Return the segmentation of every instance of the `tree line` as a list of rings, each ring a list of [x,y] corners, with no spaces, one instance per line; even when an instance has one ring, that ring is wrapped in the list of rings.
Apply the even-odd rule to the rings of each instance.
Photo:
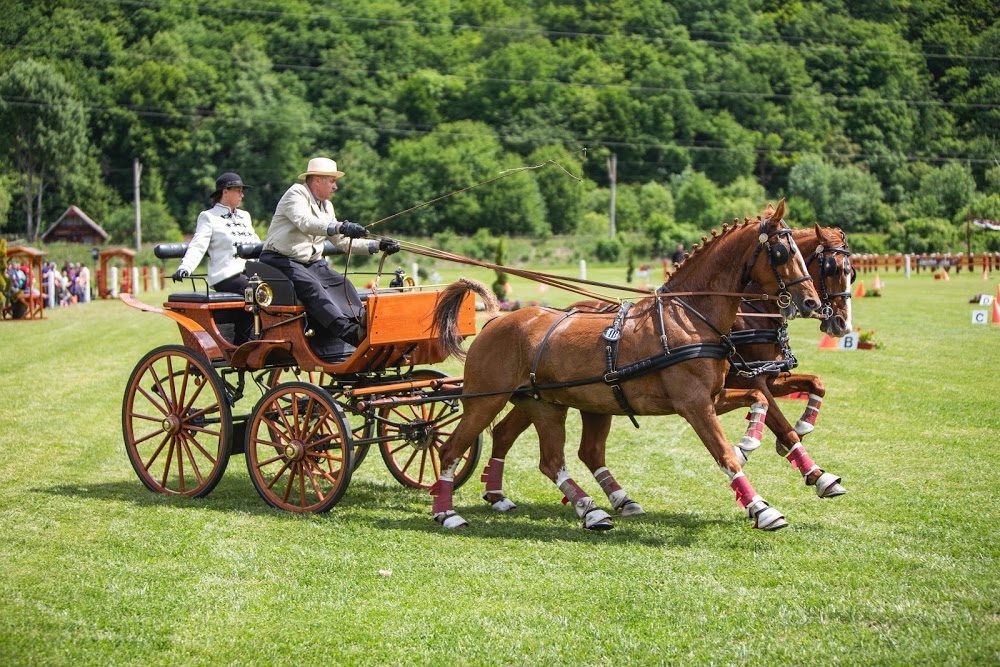
[[[243,206],[264,226],[279,198],[312,155],[333,156],[346,174],[334,201],[340,217],[367,224],[478,183],[494,181],[393,218],[376,228],[386,234],[586,235],[607,238],[614,157],[615,228],[646,252],[661,253],[733,218],[756,214],[768,200],[788,197],[790,223],[840,225],[861,250],[926,252],[963,250],[966,216],[1000,219],[1000,38],[991,0],[674,0],[422,0],[369,3],[311,3],[304,0],[34,0],[0,0],[0,155],[0,234],[35,238],[70,204],[77,204],[122,243],[132,239],[133,160],[142,162],[143,240],[173,240],[191,231],[219,172],[236,171],[251,185]],[[1000,250],[1000,238],[981,234],[974,249]]]

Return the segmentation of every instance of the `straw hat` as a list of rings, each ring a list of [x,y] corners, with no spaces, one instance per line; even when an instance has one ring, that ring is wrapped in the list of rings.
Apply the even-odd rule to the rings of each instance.
[[[306,171],[298,176],[299,179],[304,179],[308,176],[314,175],[325,176],[331,176],[338,178],[344,176],[344,172],[337,170],[337,164],[334,160],[323,157],[317,157],[309,160]]]

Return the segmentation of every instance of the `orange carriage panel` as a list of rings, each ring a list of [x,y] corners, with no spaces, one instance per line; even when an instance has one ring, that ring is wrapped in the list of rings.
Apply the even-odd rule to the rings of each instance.
[[[437,291],[425,292],[391,293],[372,294],[368,298],[368,343],[373,345],[435,340],[438,336],[433,323],[434,309],[441,293]],[[465,297],[459,315],[459,331],[462,336],[475,335],[475,297],[470,293]]]

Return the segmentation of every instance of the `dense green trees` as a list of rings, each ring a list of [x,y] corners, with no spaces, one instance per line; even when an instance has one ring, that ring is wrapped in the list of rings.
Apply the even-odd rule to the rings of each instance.
[[[857,233],[881,234],[889,250],[960,242],[966,213],[987,216],[1000,191],[1000,27],[987,0],[837,1],[608,0],[414,0],[332,6],[297,0],[222,0],[208,4],[184,0],[0,1],[0,129],[0,233],[33,236],[73,202],[118,233],[127,233],[133,158],[143,163],[144,211],[157,214],[144,229],[144,241],[190,232],[219,172],[233,169],[254,186],[243,204],[262,225],[310,156],[334,156],[347,173],[335,201],[339,216],[367,224],[506,173],[498,180],[394,217],[376,230],[400,235],[584,233],[606,237],[609,200],[608,155],[617,157],[616,228],[651,252],[663,252],[733,218],[756,214],[769,200],[788,196],[792,223],[819,221]]]

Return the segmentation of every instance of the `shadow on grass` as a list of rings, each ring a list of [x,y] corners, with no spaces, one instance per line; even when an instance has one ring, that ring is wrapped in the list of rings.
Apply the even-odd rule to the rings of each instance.
[[[615,528],[607,531],[588,531],[581,528],[581,521],[572,509],[557,502],[519,502],[515,512],[504,514],[496,513],[485,502],[470,504],[462,498],[457,504],[457,511],[471,523],[468,528],[446,531],[430,518],[431,499],[427,492],[390,483],[383,484],[366,481],[352,482],[343,499],[329,513],[300,515],[270,508],[256,493],[248,477],[225,476],[208,496],[199,498],[160,494],[147,490],[137,479],[91,484],[65,484],[33,488],[31,492],[129,504],[142,508],[189,508],[193,511],[249,514],[277,521],[309,521],[331,524],[331,529],[342,530],[347,526],[358,525],[390,531],[401,531],[452,536],[458,539],[520,539],[544,542],[574,542],[642,545],[652,547],[681,547],[696,544],[704,532],[715,532],[718,528],[738,530],[745,528],[741,521],[699,517],[695,514],[651,511],[642,516],[625,518],[614,517]]]

